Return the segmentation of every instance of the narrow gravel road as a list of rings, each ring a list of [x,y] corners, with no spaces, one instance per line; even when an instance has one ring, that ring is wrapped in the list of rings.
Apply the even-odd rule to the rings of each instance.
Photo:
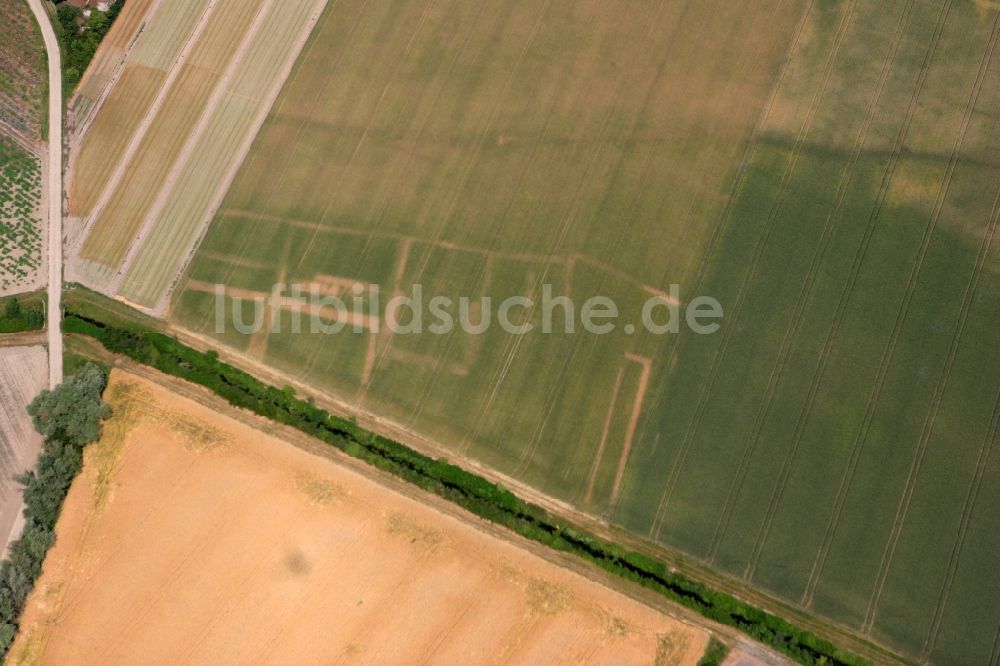
[[[47,179],[48,209],[48,305],[47,338],[49,357],[49,385],[51,389],[62,382],[63,354],[63,342],[61,334],[61,299],[63,267],[62,238],[62,97],[61,62],[59,46],[54,30],[42,4],[42,0],[27,0],[40,27],[47,53],[49,81],[48,88],[49,105]]]

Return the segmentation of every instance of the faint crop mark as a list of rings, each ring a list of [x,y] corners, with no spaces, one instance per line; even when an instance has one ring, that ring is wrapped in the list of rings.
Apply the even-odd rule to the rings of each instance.
[[[690,639],[688,635],[673,633],[664,633],[658,635],[658,641],[657,650],[654,661],[655,666],[675,666],[681,663],[688,650]]]
[[[315,475],[304,473],[296,476],[295,481],[296,487],[314,503],[320,505],[328,505],[347,496],[345,492],[340,486],[331,481]]]
[[[388,532],[393,535],[408,538],[412,544],[419,544],[429,549],[433,549],[443,542],[443,538],[438,531],[424,525],[407,515],[400,513],[392,513],[388,520]]]
[[[534,615],[554,615],[564,612],[571,607],[574,597],[567,585],[538,578],[530,578],[525,581],[525,591],[527,598],[529,612]]]

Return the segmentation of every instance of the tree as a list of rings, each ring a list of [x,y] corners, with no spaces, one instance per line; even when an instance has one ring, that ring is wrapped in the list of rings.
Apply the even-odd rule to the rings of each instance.
[[[63,4],[57,10],[57,19],[65,37],[70,38],[79,32],[79,25],[78,23],[80,15],[79,11],[74,6]]]
[[[0,663],[15,637],[23,608],[42,567],[45,556],[55,539],[55,524],[70,485],[82,466],[83,446],[99,437],[101,420],[111,411],[101,398],[106,381],[103,372],[95,364],[88,364],[55,389],[43,391],[28,407],[36,428],[46,438],[36,468],[16,479],[24,485],[25,525],[21,537],[10,545],[6,559],[0,565]]]
[[[100,399],[105,386],[105,375],[96,365],[89,364],[53,390],[43,390],[28,407],[35,429],[47,440],[57,441],[62,445],[80,447],[97,439],[100,434],[100,422],[110,413],[110,407]]]
[[[4,310],[4,317],[6,318],[15,319],[20,317],[21,311],[20,305],[16,297],[12,296],[6,300]]]
[[[34,329],[41,328],[44,323],[44,314],[40,309],[33,308],[21,311],[21,313],[27,329]]]
[[[111,20],[106,13],[98,11],[93,11],[87,21],[86,26],[88,31],[93,31],[97,36],[98,43],[110,27]]]

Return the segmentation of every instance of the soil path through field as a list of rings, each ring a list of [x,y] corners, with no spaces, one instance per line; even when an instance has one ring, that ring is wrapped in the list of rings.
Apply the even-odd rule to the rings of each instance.
[[[39,25],[46,48],[48,65],[48,92],[49,101],[47,177],[48,211],[48,277],[47,338],[49,358],[49,387],[53,388],[62,382],[63,354],[63,343],[61,335],[62,246],[62,88],[60,50],[52,25],[42,5],[42,0],[27,0]]]

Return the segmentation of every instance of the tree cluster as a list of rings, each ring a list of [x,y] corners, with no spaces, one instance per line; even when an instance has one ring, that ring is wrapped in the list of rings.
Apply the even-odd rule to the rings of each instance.
[[[15,296],[11,296],[5,300],[0,315],[0,333],[10,333],[42,329],[45,319],[42,309],[35,307],[23,307]]]
[[[68,4],[60,4],[56,11],[58,23],[57,29],[62,45],[63,79],[65,92],[69,95],[76,86],[115,19],[120,12],[125,0],[119,0],[111,5],[107,12],[92,10],[88,17],[84,17],[80,9]]]

